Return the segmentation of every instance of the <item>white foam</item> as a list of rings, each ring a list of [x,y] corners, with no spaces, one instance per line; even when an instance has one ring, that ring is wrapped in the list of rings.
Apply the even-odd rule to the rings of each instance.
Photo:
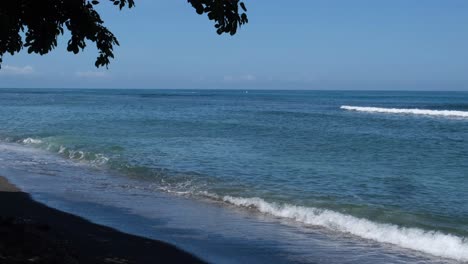
[[[65,153],[66,149],[67,151],[66,147],[65,147],[61,145],[59,148],[58,153],[61,154]]]
[[[59,146],[57,151],[55,144],[43,144],[44,143],[41,139],[27,138],[22,140],[17,141],[17,143],[22,143],[26,145],[37,145],[42,144],[41,146],[45,150],[50,151],[54,151],[68,159],[73,160],[87,162],[91,165],[96,166],[100,166],[105,165],[109,162],[109,158],[103,154],[99,153],[95,154],[78,150],[70,149],[62,145]],[[21,145],[17,145],[18,151],[20,150],[24,152],[26,150],[33,151],[37,151],[37,148],[22,147],[18,147]],[[1,148],[12,148],[15,146],[11,144],[4,145],[0,143]]]
[[[22,143],[27,144],[40,144],[44,141],[37,139],[29,138],[25,138],[27,139],[22,140]]]
[[[427,231],[416,228],[407,228],[394,225],[373,222],[369,220],[347,215],[329,210],[285,204],[270,203],[260,198],[238,198],[230,196],[226,196],[222,198],[223,201],[237,206],[255,209],[262,213],[269,214],[274,216],[293,220],[304,224],[324,227],[335,231],[347,233],[379,242],[393,244],[405,248],[427,253],[435,256],[453,259],[460,261],[468,261],[468,239],[435,231]]]
[[[468,118],[468,111],[464,111],[442,110],[437,110],[419,109],[389,108],[369,107],[351,106],[344,105],[339,108],[346,110],[363,112],[380,113],[404,114],[425,115],[435,116],[452,117],[459,117]]]
[[[109,159],[109,158],[102,154],[96,154],[94,159],[90,161],[92,163],[90,164],[97,165],[104,165],[108,163]]]
[[[18,152],[27,153],[36,153],[41,151],[39,149],[23,146],[19,144],[8,143],[0,142],[0,150],[1,152],[6,151]]]

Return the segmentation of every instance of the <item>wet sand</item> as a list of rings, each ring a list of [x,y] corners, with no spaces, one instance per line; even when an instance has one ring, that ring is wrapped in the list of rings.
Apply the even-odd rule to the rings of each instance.
[[[46,263],[50,264],[87,263],[136,263],[203,263],[199,259],[169,244],[123,233],[111,228],[94,224],[82,218],[53,209],[35,201],[28,194],[23,192],[11,184],[4,178],[0,176],[0,263],[8,264],[13,263]]]

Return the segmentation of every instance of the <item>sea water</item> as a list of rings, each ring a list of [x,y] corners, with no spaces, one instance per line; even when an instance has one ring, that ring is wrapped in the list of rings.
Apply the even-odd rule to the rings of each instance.
[[[0,172],[38,199],[50,205],[129,232],[173,243],[209,261],[238,263],[243,262],[388,263],[455,263],[468,261],[468,93],[458,92],[283,91],[138,90],[1,89],[0,94]]]

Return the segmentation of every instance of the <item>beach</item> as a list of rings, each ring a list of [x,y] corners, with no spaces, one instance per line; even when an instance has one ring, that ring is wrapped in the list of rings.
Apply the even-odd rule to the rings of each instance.
[[[210,263],[360,263],[466,263],[468,259],[468,224],[467,167],[468,94],[455,92],[283,91],[258,91],[166,90],[0,89],[0,174],[27,194],[5,193],[26,204],[20,207],[5,203],[12,215],[47,224],[59,233],[64,229],[84,257],[99,253],[100,259],[141,258],[155,256],[128,248],[127,238],[88,249],[90,236],[83,237],[79,227],[68,228],[73,221],[54,211],[54,217],[28,198],[50,207],[129,234],[171,244]],[[108,241],[107,234],[96,233],[100,240]],[[23,210],[30,206],[42,214]],[[147,250],[134,242],[136,250]],[[86,229],[98,231],[88,223]],[[158,254],[164,260],[173,258]]]
[[[123,233],[111,228],[94,224],[82,218],[53,209],[35,201],[28,194],[23,192],[11,184],[4,178],[0,176],[0,262],[5,264],[14,263],[61,263],[65,264],[72,263],[203,263],[201,260],[175,247],[165,243]]]

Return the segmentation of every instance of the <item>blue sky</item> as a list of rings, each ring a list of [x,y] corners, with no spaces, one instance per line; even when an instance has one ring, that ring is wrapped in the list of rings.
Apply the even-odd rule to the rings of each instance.
[[[250,23],[235,36],[218,36],[208,18],[197,15],[186,0],[136,0],[136,8],[120,12],[102,0],[100,9],[107,26],[117,35],[121,44],[116,50],[116,58],[107,70],[94,68],[96,52],[91,44],[82,54],[77,56],[66,52],[67,35],[63,38],[59,47],[47,56],[29,55],[24,51],[14,56],[5,56],[0,76],[0,87],[101,88],[149,88],[172,89],[178,88],[199,89],[387,89],[468,90],[468,0],[428,0],[420,1],[398,0],[387,1],[369,0],[303,0],[287,1],[245,0],[249,13]]]

